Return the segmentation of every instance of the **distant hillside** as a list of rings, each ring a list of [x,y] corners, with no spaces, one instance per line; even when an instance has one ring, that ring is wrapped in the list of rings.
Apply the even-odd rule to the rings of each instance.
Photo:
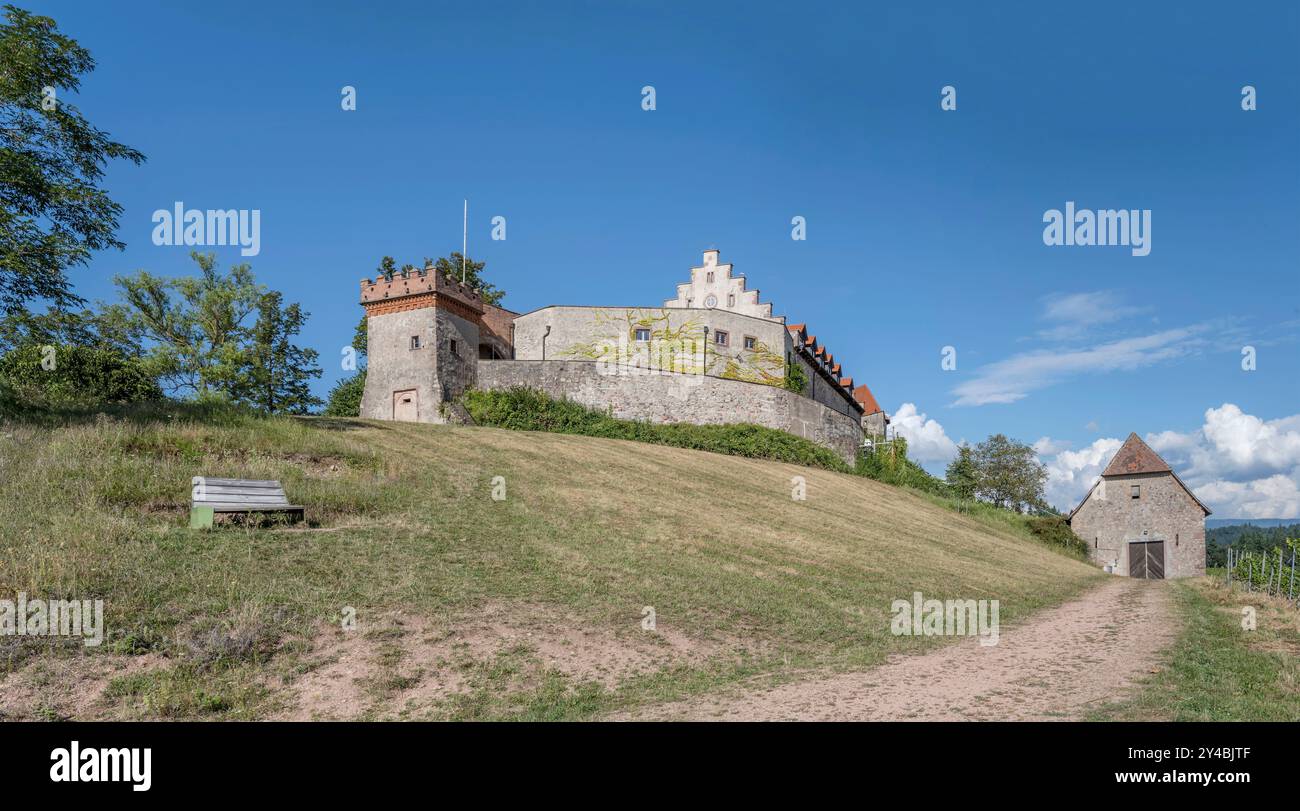
[[[941,641],[890,634],[890,602],[922,592],[926,598],[999,599],[1003,625],[1066,599],[1105,576],[1034,539],[1020,522],[958,513],[918,494],[851,474],[628,441],[522,431],[322,418],[269,418],[168,404],[151,411],[0,424],[0,519],[7,554],[0,556],[0,593],[104,599],[105,641],[99,648],[29,636],[0,645],[0,718],[591,718],[643,704],[726,689],[748,679],[796,677],[811,668],[862,668]],[[291,500],[307,507],[307,525],[188,529],[189,482],[194,475],[281,480]],[[49,691],[50,672],[77,689]],[[356,631],[341,631],[340,618],[355,617]]]
[[[1231,526],[1248,525],[1259,527],[1274,527],[1300,524],[1300,518],[1206,518],[1206,525],[1208,529]]]

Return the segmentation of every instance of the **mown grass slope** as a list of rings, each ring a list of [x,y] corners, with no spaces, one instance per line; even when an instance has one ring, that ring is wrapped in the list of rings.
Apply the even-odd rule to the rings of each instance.
[[[780,681],[818,669],[865,668],[899,652],[939,643],[889,634],[890,602],[921,590],[928,598],[1000,599],[1004,624],[1076,593],[1100,577],[1094,568],[1050,549],[1007,522],[960,514],[904,490],[844,473],[617,440],[500,430],[311,418],[272,418],[174,405],[143,412],[4,422],[0,437],[0,594],[105,600],[107,642],[97,649],[66,640],[0,637],[8,717],[237,718],[291,717],[578,718],[717,689],[758,675]],[[308,525],[187,529],[190,478],[196,476],[282,479],[292,501],[308,506]],[[794,476],[806,480],[806,501],[791,499]],[[352,611],[357,630],[339,631],[339,619]],[[505,488],[504,500],[492,499],[495,477]]]

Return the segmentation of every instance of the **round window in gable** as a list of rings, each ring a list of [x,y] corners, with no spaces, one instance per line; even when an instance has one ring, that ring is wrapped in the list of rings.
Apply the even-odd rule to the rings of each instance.
[[[712,308],[716,307],[717,303],[717,299],[715,295],[710,295],[706,297],[704,304],[708,308]]]

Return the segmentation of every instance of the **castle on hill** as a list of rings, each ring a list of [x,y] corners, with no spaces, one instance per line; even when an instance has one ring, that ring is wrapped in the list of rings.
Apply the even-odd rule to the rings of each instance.
[[[361,281],[361,303],[367,315],[369,365],[361,409],[362,418],[440,423],[455,420],[452,402],[468,388],[493,390],[525,385],[626,419],[704,424],[754,423],[796,434],[831,448],[851,463],[865,438],[883,436],[890,421],[865,383],[857,384],[803,323],[788,324],[727,264],[720,264],[718,250],[708,250],[690,276],[661,307],[547,306],[522,314],[489,304],[474,290],[429,267]]]

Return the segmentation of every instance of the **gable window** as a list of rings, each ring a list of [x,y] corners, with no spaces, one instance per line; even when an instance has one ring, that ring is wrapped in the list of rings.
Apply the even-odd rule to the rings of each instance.
[[[1131,486],[1131,499],[1140,499],[1140,485],[1135,484]]]
[[[706,283],[714,283],[714,272],[707,272],[706,277]]]
[[[651,330],[647,328],[637,328],[635,331],[635,340],[638,342],[646,342],[650,341],[651,335]]]
[[[692,298],[687,298],[686,301],[686,307],[689,308],[692,306],[693,300]]]
[[[419,350],[421,347],[421,339],[419,335],[415,335],[410,337],[410,350]]]
[[[729,294],[727,298],[727,307],[735,307],[735,294]]]
[[[746,335],[743,339],[743,348],[746,350],[754,350],[756,345],[756,337]]]
[[[725,331],[717,330],[715,333],[715,344],[719,346],[729,346],[729,334]]]

